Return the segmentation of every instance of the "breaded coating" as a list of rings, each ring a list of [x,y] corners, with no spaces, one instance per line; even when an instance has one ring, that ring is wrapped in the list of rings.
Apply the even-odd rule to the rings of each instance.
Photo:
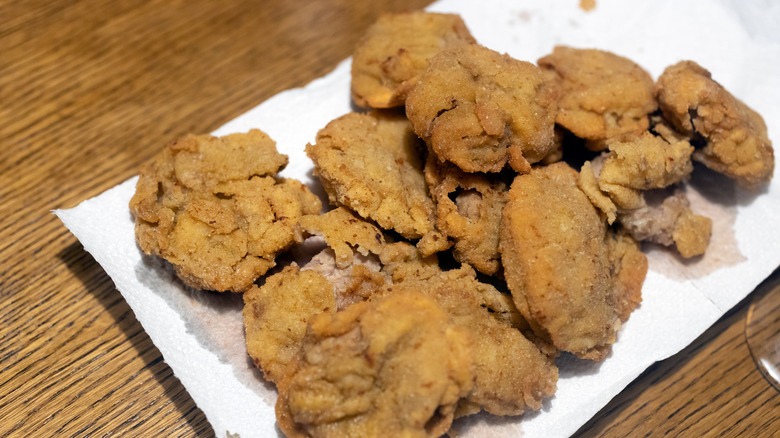
[[[619,186],[637,190],[644,190],[664,188],[685,180],[691,173],[693,169],[691,158],[694,149],[688,141],[683,140],[670,144],[663,139],[646,132],[639,136],[627,141],[612,140],[608,142],[609,153],[604,161],[599,174],[599,181],[603,190],[609,193],[609,187]]]
[[[621,281],[621,267],[609,241],[613,238],[606,224],[588,198],[577,186],[578,173],[562,162],[534,169],[530,174],[517,176],[510,189],[502,223],[500,247],[505,276],[517,308],[540,338],[549,340],[559,349],[585,359],[602,360],[609,352],[621,323],[621,318],[629,314],[621,303],[639,301],[634,298],[642,293],[638,289],[644,278],[644,271],[631,275],[640,281]],[[631,253],[631,258],[644,260],[644,255]]]
[[[345,303],[365,300],[378,288],[386,283],[428,278],[441,272],[436,257],[425,256],[414,246],[406,242],[390,242],[380,229],[342,206],[324,214],[304,216],[300,224],[301,234],[323,236],[328,247],[316,256],[301,269],[314,269],[325,276],[334,287],[339,308],[343,308]]]
[[[417,239],[434,230],[433,203],[428,195],[423,174],[423,167],[418,148],[424,147],[412,131],[408,121],[400,114],[388,112],[374,112],[367,114],[350,113],[331,122],[317,134],[316,144],[307,146],[306,153],[313,160],[316,171],[332,203],[348,207],[362,217],[374,221],[384,229],[394,230],[406,238]]]
[[[636,240],[653,242],[666,246],[675,245],[681,256],[689,258],[703,254],[708,246],[712,228],[712,220],[704,216],[694,214],[689,207],[689,201],[682,190],[676,190],[672,195],[666,196],[661,195],[661,200],[656,196],[650,197],[650,202],[646,202],[647,196],[643,197],[643,207],[619,213],[618,220],[622,225]]]
[[[337,309],[342,309],[357,302],[365,301],[390,280],[388,274],[382,272],[379,260],[375,257],[356,254],[353,260],[347,266],[338,266],[334,250],[326,247],[302,267],[300,271],[313,271],[323,276],[332,287]]]
[[[551,359],[546,356],[514,326],[510,322],[518,317],[510,315],[518,311],[504,299],[505,296],[489,285],[477,281],[474,270],[465,265],[462,269],[444,272],[424,280],[403,282],[387,287],[385,292],[390,294],[418,291],[433,298],[450,316],[455,323],[471,333],[476,342],[473,348],[473,356],[475,363],[475,381],[473,389],[459,407],[458,416],[483,410],[496,415],[519,415],[528,409],[537,410],[541,408],[543,400],[552,396],[556,388],[558,371]]]
[[[772,178],[774,167],[774,154],[765,123],[761,116],[731,94],[712,78],[710,72],[691,61],[683,61],[667,68],[659,78],[656,87],[657,98],[664,117],[681,133],[704,141],[705,145],[695,151],[693,158],[710,168],[729,177],[746,187],[754,187],[767,182]]]
[[[274,141],[261,131],[253,130],[246,134],[235,134],[218,138],[207,135],[197,136],[189,135],[171,143],[142,169],[130,207],[135,217],[136,238],[139,246],[145,253],[162,257],[172,264],[182,281],[192,287],[210,290],[244,292],[260,276],[273,266],[276,255],[292,245],[295,226],[302,215],[319,212],[322,203],[306,187],[297,181],[276,178],[275,174],[287,164],[287,157],[276,152]]]
[[[472,340],[469,333],[451,322],[450,317],[430,298],[418,293],[399,293],[367,302],[357,303],[334,315],[322,313],[311,319],[302,347],[300,358],[287,379],[279,385],[279,395],[276,406],[277,420],[282,431],[289,437],[364,437],[379,436],[438,437],[445,433],[451,425],[458,400],[469,393],[474,382]]]
[[[306,331],[307,322],[313,315],[325,312],[334,313],[336,309],[333,287],[324,277],[313,271],[300,271],[297,266],[293,265],[267,278],[263,287],[254,286],[245,293],[243,314],[247,351],[255,364],[261,370],[268,381],[278,383],[286,374],[297,357],[301,343]]]
[[[384,14],[370,27],[354,51],[351,70],[351,89],[354,102],[359,106],[377,108],[388,108],[403,105],[406,95],[419,76],[426,68],[431,57],[443,49],[476,42],[459,15],[417,11],[404,13]]]
[[[711,236],[712,228],[712,220],[707,217],[695,214],[689,209],[682,212],[676,221],[672,236],[677,249],[683,258],[690,258],[704,254],[708,247]]]
[[[356,251],[363,256],[381,254],[385,246],[385,238],[381,230],[370,223],[358,217],[348,209],[340,207],[320,215],[308,215],[301,218],[300,227],[304,232],[310,235],[319,235],[324,238],[328,246],[332,248],[335,253],[337,265],[341,267],[351,264]]]
[[[654,83],[651,76],[637,64],[628,59],[606,51],[591,49],[579,49],[561,46],[556,46],[551,54],[539,59],[538,64],[541,68],[551,73],[560,87],[556,123],[568,130],[578,137],[586,140],[586,145],[593,150],[601,150],[606,148],[605,141],[611,138],[637,135],[649,128],[648,114],[658,109],[653,92]]]
[[[557,93],[554,84],[546,79],[539,68],[529,63],[516,60],[478,45],[468,45],[442,51],[431,60],[428,68],[408,95],[406,103],[406,113],[416,133],[427,142],[440,161],[449,161],[466,172],[500,172],[507,162],[518,172],[529,172],[531,163],[539,162],[555,149],[554,133]]]
[[[694,149],[685,139],[671,143],[646,131],[641,135],[626,141],[613,139],[608,141],[609,152],[601,156],[598,165],[598,176],[596,176],[591,163],[587,161],[580,172],[579,185],[595,205],[605,213],[610,224],[614,222],[618,210],[622,211],[640,208],[645,205],[640,191],[664,188],[680,182],[688,178],[693,169],[691,158]]]
[[[500,269],[500,258],[498,251],[499,228],[503,209],[506,202],[507,186],[493,175],[480,173],[465,173],[449,163],[440,163],[431,153],[426,162],[425,175],[431,196],[436,206],[436,227],[445,236],[454,242],[453,255],[460,263],[467,263],[482,273],[493,275]]]

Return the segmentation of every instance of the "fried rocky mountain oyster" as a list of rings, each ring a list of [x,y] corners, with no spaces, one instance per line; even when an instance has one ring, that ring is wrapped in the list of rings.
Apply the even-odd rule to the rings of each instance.
[[[171,263],[184,283],[195,288],[222,291],[244,292],[259,277],[275,265],[275,256],[293,243],[297,221],[302,215],[320,212],[321,202],[304,185],[294,180],[277,178],[275,174],[287,164],[287,157],[278,153],[272,140],[261,131],[253,130],[245,134],[234,134],[219,138],[208,135],[189,135],[172,142],[142,169],[130,207],[135,219],[136,241],[145,253],[159,256]]]

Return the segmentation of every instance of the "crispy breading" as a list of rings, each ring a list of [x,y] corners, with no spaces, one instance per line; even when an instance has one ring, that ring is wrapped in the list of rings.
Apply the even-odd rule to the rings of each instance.
[[[577,173],[562,162],[534,169],[530,174],[517,176],[510,189],[502,223],[500,247],[506,280],[518,309],[539,337],[550,340],[558,349],[570,352],[581,358],[601,360],[609,353],[626,307],[617,303],[634,302],[641,293],[637,288],[641,281],[621,281],[620,266],[609,242],[613,238],[604,221],[586,196],[577,186]],[[624,252],[637,259],[644,259],[644,255]],[[644,274],[630,276],[645,278]]]
[[[588,147],[594,150],[606,149],[605,141],[611,138],[637,135],[648,129],[648,114],[656,110],[657,106],[653,91],[654,84],[651,76],[637,64],[628,59],[606,51],[591,49],[579,49],[561,46],[556,46],[551,54],[539,59],[538,65],[555,78],[560,90],[556,123],[570,131],[577,137],[585,139]]]
[[[677,189],[670,196],[663,193],[652,196],[644,195],[642,207],[635,209],[623,211],[618,214],[618,220],[621,224],[636,240],[653,242],[666,246],[675,245],[681,256],[685,258],[690,258],[703,254],[708,247],[712,228],[712,219],[695,214],[691,211],[689,202],[683,190]],[[650,203],[646,201],[649,197]]]
[[[693,158],[710,168],[729,177],[746,187],[754,187],[768,182],[772,177],[774,169],[774,157],[772,145],[768,137],[766,126],[761,116],[730,93],[712,78],[710,72],[692,61],[683,61],[667,68],[657,81],[656,92],[663,115],[677,130],[686,135],[702,140],[706,143],[694,153]]]
[[[433,57],[428,68],[420,77],[419,81],[409,93],[406,103],[406,112],[416,133],[427,142],[440,161],[452,162],[466,172],[500,172],[508,162],[515,171],[529,172],[531,163],[539,162],[555,148],[553,128],[556,111],[557,92],[552,82],[547,81],[539,68],[529,63],[516,60],[478,45],[468,45],[445,50]]]
[[[433,298],[450,316],[455,323],[471,333],[476,342],[473,348],[473,356],[475,363],[475,387],[461,403],[459,414],[467,414],[480,409],[496,415],[518,415],[527,410],[540,410],[543,401],[554,393],[558,376],[558,371],[551,359],[546,356],[511,323],[518,320],[517,310],[507,301],[505,296],[489,285],[477,281],[474,270],[465,265],[462,269],[444,272],[426,279],[400,282],[386,287],[384,293],[391,294],[418,291]]]
[[[358,217],[351,211],[343,207],[340,207],[320,215],[308,215],[301,218],[299,227],[306,233],[312,235],[319,235],[323,237],[329,247],[334,250],[338,267],[344,267],[352,262],[355,252],[365,256],[381,254],[385,246],[385,237],[381,230],[372,224]]]
[[[302,215],[317,212],[322,208],[318,198],[299,182],[276,178],[275,174],[287,164],[287,157],[276,152],[274,141],[261,131],[253,130],[246,134],[234,134],[219,138],[207,135],[197,136],[190,135],[172,142],[142,169],[130,207],[135,217],[136,240],[145,253],[160,256],[172,264],[181,280],[194,288],[241,292],[249,288],[255,280],[275,265],[274,257],[293,243],[294,228]]]
[[[691,158],[694,149],[688,141],[683,140],[670,144],[660,137],[646,132],[627,141],[614,140],[608,141],[609,152],[603,163],[599,176],[599,183],[604,191],[609,192],[609,187],[620,186],[637,190],[644,190],[664,188],[687,179],[693,169]]]
[[[254,286],[245,293],[243,314],[247,351],[256,366],[262,370],[267,381],[278,383],[287,373],[292,363],[296,360],[307,326],[307,322],[313,315],[325,312],[334,313],[337,309],[332,286],[323,276],[312,270],[300,271],[296,265],[290,265],[280,272],[268,277],[262,287]]]
[[[691,158],[694,149],[685,139],[670,144],[664,139],[646,132],[638,136],[625,141],[614,139],[607,141],[609,152],[599,157],[597,177],[590,162],[586,162],[580,172],[579,186],[588,196],[595,205],[605,213],[610,224],[614,222],[618,210],[624,211],[644,207],[641,191],[646,190],[664,188],[687,179],[693,169]]]
[[[444,48],[473,43],[475,42],[460,16],[452,14],[443,14],[418,11],[382,15],[366,32],[353,53],[351,72],[351,89],[353,99],[357,105],[365,107],[386,108],[403,105],[407,93],[427,66],[429,59]]]
[[[425,175],[431,197],[436,205],[436,227],[445,237],[454,241],[453,254],[458,261],[469,264],[479,271],[489,275],[495,274],[500,269],[500,257],[498,253],[498,239],[501,216],[506,200],[507,185],[494,175],[478,173],[465,173],[449,163],[440,163],[430,154],[426,162]]]
[[[399,293],[367,302],[355,304],[336,314],[320,314],[310,320],[299,358],[288,378],[279,385],[279,395],[276,406],[278,424],[284,433],[290,437],[397,436],[414,437],[438,437],[449,429],[459,399],[469,393],[474,382],[472,340],[468,332],[451,322],[450,317],[430,298],[418,293]]]
[[[677,249],[683,258],[690,258],[704,254],[709,245],[712,229],[712,220],[704,216],[695,214],[689,209],[682,212],[676,221],[672,236]]]
[[[419,155],[420,141],[413,133],[407,120],[400,114],[388,112],[373,112],[368,114],[350,113],[331,122],[317,134],[316,144],[307,146],[306,153],[313,160],[316,172],[329,196],[331,202],[348,207],[362,217],[374,221],[384,229],[396,231],[406,238],[415,239],[434,231],[433,204],[428,195],[423,174],[423,164]]]

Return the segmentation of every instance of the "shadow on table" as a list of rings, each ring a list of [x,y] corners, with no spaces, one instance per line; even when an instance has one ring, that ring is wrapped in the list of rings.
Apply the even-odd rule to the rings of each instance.
[[[157,382],[163,389],[166,397],[174,403],[176,409],[199,436],[214,438],[215,434],[202,411],[198,408],[179,380],[173,375],[173,371],[164,362],[161,354],[135,317],[134,313],[122,296],[116,289],[112,281],[90,254],[78,243],[73,243],[62,250],[57,256],[83,285],[113,318],[117,327],[121,330],[136,352],[144,361],[144,368],[151,370]],[[158,369],[161,362],[164,368]]]

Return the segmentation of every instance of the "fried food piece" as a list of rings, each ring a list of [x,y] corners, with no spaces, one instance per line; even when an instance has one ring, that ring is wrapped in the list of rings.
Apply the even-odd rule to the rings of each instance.
[[[313,315],[325,312],[334,313],[337,309],[332,286],[323,276],[312,270],[302,272],[296,265],[290,265],[280,272],[268,277],[262,287],[254,286],[243,294],[244,304],[243,315],[246,338],[247,352],[268,381],[278,383],[287,373],[297,357],[302,340],[306,332],[307,322]]]
[[[413,437],[438,437],[449,429],[459,399],[469,393],[473,385],[472,339],[469,334],[451,322],[449,316],[430,298],[418,293],[399,293],[367,302],[357,303],[336,314],[323,313],[312,318],[302,346],[300,358],[288,378],[280,385],[276,409],[278,425],[288,437],[398,436]]]
[[[376,255],[381,254],[385,246],[385,236],[377,227],[354,215],[355,214],[344,207],[340,207],[320,215],[308,215],[301,218],[300,227],[304,232],[310,235],[321,235],[335,253],[337,265],[343,267],[351,264],[356,252],[363,256]]]
[[[693,159],[747,187],[755,187],[771,180],[774,169],[774,154],[764,121],[760,115],[732,95],[711,77],[711,73],[692,61],[683,61],[667,68],[659,78],[656,87],[657,98],[664,117],[679,131],[687,136],[701,139],[706,143],[694,153]]]
[[[303,216],[300,224],[301,234],[322,236],[329,247],[318,254],[301,269],[313,269],[326,277],[334,287],[338,305],[341,309],[350,303],[365,300],[382,285],[408,280],[428,278],[441,272],[436,257],[426,257],[414,246],[405,242],[390,242],[380,229],[342,206],[322,215]]]
[[[518,415],[529,409],[540,410],[543,400],[555,393],[558,371],[551,359],[546,356],[511,323],[518,320],[517,311],[504,295],[491,286],[477,281],[474,270],[466,265],[460,269],[444,272],[424,280],[403,282],[386,287],[386,293],[392,294],[419,291],[432,298],[449,314],[453,322],[471,333],[476,342],[473,348],[473,356],[475,363],[475,381],[473,389],[460,404],[457,417],[483,410],[496,415]]]
[[[445,50],[432,58],[428,68],[408,95],[406,103],[406,112],[415,132],[426,141],[440,161],[450,161],[465,172],[499,172],[507,162],[518,172],[529,172],[531,163],[539,162],[555,148],[553,128],[556,111],[557,92],[553,84],[546,80],[540,69],[529,63],[516,60],[478,45],[469,45]]]
[[[374,112],[367,114],[350,113],[331,122],[317,134],[316,144],[307,146],[306,153],[313,161],[318,174],[331,202],[348,207],[362,217],[374,221],[384,229],[396,231],[406,238],[415,239],[434,231],[433,203],[428,195],[423,174],[423,164],[418,152],[420,141],[413,133],[408,122],[402,115],[388,112]]]
[[[355,50],[352,61],[351,74],[352,79],[351,88],[353,99],[357,105],[365,107],[388,108],[403,105],[406,95],[428,64],[428,59],[443,49],[476,42],[459,15],[422,12],[383,14],[367,31]]]
[[[694,214],[689,207],[689,202],[682,190],[677,190],[670,196],[663,196],[659,202],[656,196],[650,198],[652,202],[645,202],[646,195],[643,199],[643,207],[619,213],[618,219],[621,224],[634,239],[641,241],[648,241],[667,246],[675,245],[682,257],[689,258],[701,255],[706,251],[710,239],[712,227],[712,220],[704,216]]]
[[[460,263],[467,263],[484,274],[493,275],[500,269],[500,257],[498,253],[498,240],[501,217],[506,200],[507,187],[503,182],[488,174],[476,173],[465,173],[449,163],[440,163],[430,153],[425,166],[425,175],[431,196],[436,206],[436,227],[444,236],[454,241],[453,255]]]
[[[691,158],[694,149],[685,139],[670,144],[664,139],[646,132],[639,136],[627,141],[621,141],[613,139],[608,141],[609,152],[601,159],[598,176],[594,176],[593,167],[588,161],[581,171],[579,185],[595,205],[599,207],[606,215],[610,224],[614,222],[618,209],[623,211],[640,208],[645,204],[639,191],[664,188],[687,179],[693,169]]]
[[[609,352],[624,316],[628,316],[633,307],[618,303],[637,303],[641,293],[638,287],[643,281],[646,270],[646,259],[638,250],[629,252],[621,247],[623,258],[613,251],[609,242],[613,238],[604,221],[586,196],[577,186],[578,174],[564,163],[557,163],[552,165],[533,169],[530,174],[517,176],[510,189],[502,223],[500,247],[506,280],[518,309],[538,336],[551,342],[559,349],[585,359],[602,360]],[[622,272],[621,267],[627,265],[619,262],[629,255],[633,261],[644,261],[643,269],[636,269],[631,274]]]
[[[322,208],[318,198],[298,181],[275,178],[275,174],[287,164],[287,157],[278,153],[272,140],[261,131],[253,130],[246,134],[234,134],[219,138],[206,135],[199,136],[189,135],[172,142],[142,169],[130,207],[135,217],[135,228],[138,245],[145,253],[162,257],[172,264],[182,281],[192,287],[210,290],[244,292],[260,276],[275,265],[275,256],[292,244],[295,226],[302,215],[317,212]]]
[[[649,123],[648,114],[656,110],[657,106],[654,96],[654,84],[651,76],[637,64],[628,59],[606,51],[556,46],[551,54],[539,59],[538,64],[541,68],[551,73],[559,86],[560,90],[556,123],[570,131],[577,137],[585,139],[587,147],[593,150],[601,150],[606,148],[606,140],[617,137],[637,135],[648,129]]]

